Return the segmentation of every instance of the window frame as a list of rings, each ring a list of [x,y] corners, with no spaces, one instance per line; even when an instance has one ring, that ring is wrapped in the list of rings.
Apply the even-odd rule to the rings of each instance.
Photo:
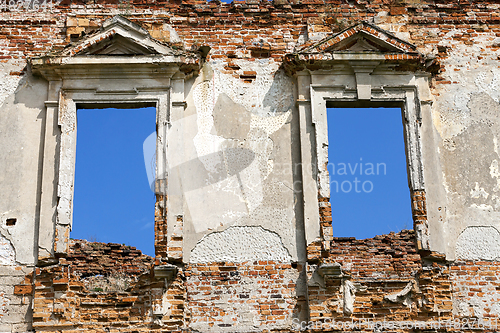
[[[307,245],[320,238],[324,250],[328,250],[332,234],[331,220],[326,222],[321,211],[330,208],[329,201],[330,195],[329,174],[327,169],[328,161],[328,129],[326,112],[328,107],[341,107],[347,104],[351,107],[383,106],[387,107],[396,106],[402,109],[409,184],[412,204],[412,212],[417,239],[418,250],[429,250],[429,226],[425,204],[424,169],[422,151],[422,112],[431,112],[432,101],[429,86],[430,74],[423,72],[396,71],[381,61],[374,62],[369,58],[378,56],[367,54],[356,61],[348,58],[318,69],[310,70],[306,69],[296,73],[297,81],[297,104],[299,116],[301,149],[302,191],[304,206],[304,223]]]
[[[66,255],[69,247],[69,236],[72,223],[77,127],[77,108],[106,108],[110,107],[126,109],[147,106],[155,106],[157,135],[156,152],[156,193],[166,193],[167,175],[167,138],[171,115],[183,112],[185,107],[184,92],[185,74],[181,71],[177,63],[163,63],[161,70],[146,56],[132,57],[100,56],[100,61],[96,63],[92,57],[79,58],[68,58],[66,65],[46,66],[42,65],[35,69],[50,82],[46,103],[45,128],[42,175],[42,196],[40,200],[40,221],[38,227],[38,265],[50,264],[57,261],[57,257]],[[166,195],[163,201],[158,204],[166,206]]]

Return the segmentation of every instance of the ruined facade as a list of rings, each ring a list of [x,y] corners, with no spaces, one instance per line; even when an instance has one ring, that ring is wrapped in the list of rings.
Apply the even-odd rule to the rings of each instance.
[[[500,312],[500,286],[498,264],[500,257],[500,180],[498,142],[500,131],[500,3],[492,1],[373,0],[369,1],[308,0],[238,1],[227,3],[183,0],[121,1],[62,1],[56,2],[2,2],[0,37],[0,139],[2,150],[0,164],[0,331],[5,332],[179,332],[404,331],[496,331]],[[70,240],[78,108],[134,107],[155,106],[157,111],[155,239],[155,259],[123,245]],[[344,106],[393,106],[402,108],[414,230],[362,240],[332,237],[329,196],[327,107]]]

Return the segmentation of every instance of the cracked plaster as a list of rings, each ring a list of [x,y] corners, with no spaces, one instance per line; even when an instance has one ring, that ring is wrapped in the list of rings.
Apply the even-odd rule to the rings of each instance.
[[[479,260],[500,260],[500,233],[495,227],[481,226],[469,226],[461,233],[457,240],[456,249],[456,255],[458,259]]]
[[[230,262],[235,262],[239,263],[243,262],[261,260],[268,261],[289,262],[291,257],[280,238],[276,233],[266,230],[261,227],[232,227],[220,232],[215,232],[206,236],[191,250],[190,263]]]
[[[194,151],[190,148],[185,151],[185,160],[194,157],[192,164],[199,160],[203,168],[200,172],[206,175],[205,181],[193,186],[196,180],[186,178],[182,182],[183,194],[194,229],[198,233],[204,233],[216,230],[222,230],[232,225],[259,225],[277,232],[281,235],[287,248],[295,254],[296,244],[293,225],[293,207],[287,204],[273,207],[271,197],[281,197],[282,193],[275,193],[282,183],[291,184],[291,172],[284,175],[282,166],[275,170],[276,158],[289,151],[274,143],[289,140],[289,122],[293,105],[293,85],[291,79],[278,70],[278,66],[268,60],[259,62],[252,67],[245,61],[237,60],[242,72],[252,69],[256,72],[256,79],[250,84],[244,83],[239,79],[222,72],[220,63],[212,62],[204,66],[201,79],[195,83],[192,95],[195,108],[197,130],[193,138]],[[291,200],[293,193],[288,187],[285,191],[287,202]],[[205,207],[211,207],[208,216]],[[180,122],[188,122],[187,117]]]

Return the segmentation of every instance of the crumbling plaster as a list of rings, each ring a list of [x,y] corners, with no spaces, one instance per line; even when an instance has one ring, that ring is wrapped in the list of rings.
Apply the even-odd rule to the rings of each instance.
[[[81,40],[58,54],[69,56],[51,63],[26,63],[22,49],[6,51],[15,58],[2,60],[0,96],[2,155],[0,159],[0,276],[0,331],[22,331],[30,328],[30,282],[26,277],[39,257],[49,257],[45,278],[57,287],[37,286],[49,303],[62,301],[51,290],[76,281],[55,281],[50,269],[57,268],[55,255],[66,255],[71,222],[75,143],[76,103],[152,103],[158,106],[158,176],[168,182],[166,215],[168,244],[181,244],[183,256],[171,260],[182,269],[173,284],[155,280],[149,296],[163,293],[159,315],[181,316],[192,329],[211,331],[203,307],[193,310],[189,300],[221,311],[214,318],[225,331],[248,331],[289,327],[294,314],[309,311],[310,317],[336,314],[320,306],[308,308],[317,287],[319,303],[328,302],[323,285],[306,285],[306,246],[319,242],[320,255],[309,261],[342,261],[346,253],[328,252],[335,243],[325,236],[321,221],[317,207],[328,211],[328,175],[322,167],[327,160],[327,130],[324,119],[327,103],[343,100],[360,105],[376,100],[404,103],[405,109],[410,182],[412,189],[425,192],[422,211],[428,224],[416,226],[417,242],[424,243],[422,255],[433,254],[421,262],[418,257],[405,274],[420,274],[420,283],[430,283],[421,314],[431,317],[452,311],[457,316],[498,316],[498,287],[493,283],[499,257],[500,159],[498,151],[500,85],[498,28],[493,24],[498,5],[482,5],[458,19],[448,17],[448,25],[433,24],[456,5],[407,0],[406,7],[389,5],[363,11],[372,5],[355,2],[343,13],[363,13],[356,20],[367,20],[381,28],[404,40],[401,48],[418,46],[416,51],[403,54],[419,63],[398,62],[403,57],[390,59],[395,68],[381,64],[387,57],[376,49],[363,54],[322,52],[311,55],[309,66],[298,71],[284,63],[287,54],[301,51],[302,44],[320,40],[354,23],[345,18],[326,24],[333,11],[324,16],[266,28],[236,29],[210,24],[195,28],[203,16],[164,14],[164,9],[131,9],[131,20],[145,21],[143,27],[123,21],[124,30],[114,50],[119,53],[130,47],[147,52],[172,52],[167,56],[126,55],[115,57],[71,57],[87,46],[100,51],[99,25],[107,19],[91,15],[129,13],[127,8],[106,9],[106,5],[77,5],[69,16],[63,11],[27,14],[28,20],[14,23],[21,27],[35,17],[47,19],[47,35],[52,37],[36,46],[40,54],[49,54],[52,40],[61,47],[77,36]],[[409,265],[398,243],[390,250],[383,244],[360,266],[358,260],[341,264],[348,271],[360,268],[374,278],[340,284],[345,301],[336,305],[345,316],[360,312],[366,285],[383,283],[386,270],[391,271],[390,279],[401,278],[395,267]],[[407,280],[399,280],[389,292],[373,296],[393,303],[397,313],[412,302],[413,290]],[[232,5],[234,13],[272,8],[288,20],[303,14],[283,12],[278,1],[258,5],[249,1]],[[248,305],[245,296],[265,301],[275,299],[279,318],[265,318],[262,309]],[[39,318],[52,317],[51,309],[60,314],[63,302],[48,308],[38,302]],[[133,61],[140,69],[141,78],[126,72]],[[168,73],[154,72],[162,61],[172,65]],[[220,288],[212,294],[202,294],[199,284]],[[437,258],[449,260],[446,264],[433,263],[433,268],[419,266]],[[49,70],[35,77],[31,70],[41,66]],[[221,36],[210,40],[201,36],[219,31]],[[378,270],[371,269],[375,256],[381,263]],[[171,290],[182,294],[179,299],[169,299]],[[198,51],[210,44],[212,48],[208,55]],[[475,15],[484,8],[489,18]],[[163,24],[151,24],[162,14]],[[283,286],[283,299],[274,296]],[[6,225],[11,218],[17,219],[15,225]],[[317,12],[314,3],[308,15]],[[254,16],[242,14],[249,22]],[[476,22],[490,19],[489,25]],[[165,323],[155,317],[155,325]],[[238,44],[229,52],[231,42]]]
[[[221,230],[233,225],[260,225],[278,233],[294,258],[299,258],[298,240],[303,236],[293,203],[297,196],[293,191],[295,180],[293,176],[292,155],[298,155],[283,143],[292,143],[292,120],[295,108],[294,79],[278,69],[281,65],[270,57],[247,61],[248,54],[242,53],[240,57],[230,61],[232,68],[237,68],[236,72],[227,71],[227,62],[213,58],[206,62],[199,75],[186,79],[185,88],[186,109],[178,119],[173,111],[169,136],[182,129],[182,149],[185,156],[178,158],[170,156],[169,161],[171,170],[170,189],[172,206],[181,208],[172,210],[171,216],[186,215],[185,257],[189,261],[189,253],[198,241],[211,230]],[[430,114],[427,108],[422,108],[422,159],[426,165],[424,172],[429,181],[428,202],[429,217],[430,223],[431,248],[440,252],[445,252],[453,259],[454,241],[440,242],[443,232],[457,237],[466,225],[474,224],[475,216],[484,216],[486,208],[496,206],[494,190],[481,185],[484,181],[464,179],[468,183],[458,190],[453,187],[454,164],[459,158],[446,156],[454,136],[462,135],[473,119],[484,118],[485,111],[477,111],[478,116],[468,116],[470,109],[493,109],[488,106],[480,106],[488,96],[498,103],[498,71],[493,65],[497,60],[488,53],[488,47],[498,44],[498,38],[488,33],[478,33],[472,39],[472,45],[466,45],[454,37],[465,33],[464,29],[451,29],[444,34],[429,28],[429,33],[443,38],[439,45],[447,54],[442,63],[445,70],[442,76],[455,84],[432,86],[433,96],[440,96],[433,106]],[[402,20],[392,21],[388,12],[380,11],[372,21],[380,27],[390,30],[397,37],[410,40],[413,36],[407,31],[408,17],[404,16]],[[146,30],[139,28],[119,35],[145,44],[152,50],[166,50],[150,41]],[[166,35],[156,32],[157,26],[151,26],[152,36],[175,43],[182,42],[172,25],[166,24],[161,29]],[[330,33],[314,25],[308,25],[307,37],[310,41],[319,40]],[[177,181],[173,167],[188,166],[198,168],[200,177],[183,177],[182,167]],[[452,197],[457,193],[470,193],[471,204],[465,203],[467,213],[461,212],[463,204],[455,204],[446,195]],[[285,50],[292,53],[304,40],[287,38]],[[252,39],[250,47],[261,48],[271,44],[268,39]],[[436,56],[435,49],[423,44],[420,50],[425,56]],[[460,87],[469,87],[469,82],[476,86],[479,93],[460,93]],[[431,147],[436,145],[437,134],[444,142],[436,157]],[[94,43],[92,37],[83,43],[75,44],[75,52]],[[495,178],[495,159],[491,157],[489,178]],[[380,76],[381,82],[373,75],[373,86],[384,85],[386,77]],[[206,216],[203,209],[206,205],[212,207],[213,216]],[[184,192],[176,205],[176,186]],[[269,227],[264,220],[278,218],[278,222]],[[1,87],[7,92],[13,90],[13,83]],[[70,217],[71,213],[61,207],[60,212]],[[15,83],[15,76],[9,75],[7,81]],[[241,82],[244,75],[251,76],[249,81]],[[197,132],[186,133],[196,124]],[[442,103],[446,100],[454,100],[454,107],[449,103]],[[205,205],[192,204],[204,199]],[[63,204],[69,194],[61,196]],[[463,217],[460,223],[456,223],[454,219]],[[428,121],[430,115],[433,119],[432,126]],[[484,65],[491,69],[484,73]],[[68,48],[63,54],[72,54]],[[283,176],[290,168],[292,173]],[[419,96],[427,101],[432,98]],[[48,232],[44,226],[40,232]],[[482,225],[490,223],[483,219]],[[42,130],[29,133],[43,133]],[[316,237],[308,236],[309,241]],[[67,24],[73,26],[71,19]],[[51,246],[42,244],[42,248]]]
[[[188,106],[180,119],[175,119],[170,130],[170,140],[175,141],[182,135],[182,153],[169,159],[171,172],[169,182],[169,200],[178,200],[174,197],[181,193],[184,199],[182,214],[185,218],[184,255],[187,261],[197,262],[195,258],[190,259],[190,253],[200,239],[209,232],[221,231],[231,226],[260,226],[278,234],[294,261],[304,257],[304,248],[298,247],[301,234],[294,217],[294,181],[292,169],[291,121],[293,109],[293,84],[291,78],[278,70],[279,64],[267,59],[254,63],[249,63],[243,60],[235,61],[241,72],[253,72],[254,80],[250,83],[242,83],[240,79],[224,72],[224,63],[214,61],[206,63],[200,73],[189,86],[186,102]],[[171,216],[180,215],[177,211],[172,211]],[[263,238],[261,244],[267,244]],[[181,180],[176,180],[176,173]]]
[[[16,295],[14,285],[23,283],[26,275],[33,271],[33,267],[20,265],[16,260],[16,251],[10,239],[0,234],[0,332],[13,332],[19,329],[23,330],[27,327],[31,327],[29,314],[31,313],[30,305],[32,304],[31,297],[27,296]]]
[[[488,50],[498,44],[498,38],[491,34],[480,31],[470,38],[471,44],[460,43],[457,38],[467,33],[464,29],[450,29],[439,44],[443,54],[447,56],[442,61],[443,69],[442,78],[453,84],[444,84],[434,87],[433,92],[438,97],[432,111],[433,123],[438,134],[437,149],[439,155],[443,186],[446,194],[443,198],[442,215],[443,227],[447,236],[446,251],[448,258],[453,259],[458,251],[462,257],[464,253],[456,242],[457,238],[468,226],[492,226],[498,228],[500,201],[498,182],[498,163],[500,159],[497,145],[499,134],[500,69],[496,66],[498,59],[496,53]],[[477,238],[475,246],[480,246],[481,241]]]
[[[195,263],[226,262],[251,262],[261,260],[266,261],[285,262],[289,262],[291,259],[290,255],[281,242],[279,236],[275,233],[265,230],[261,227],[239,227],[235,226],[227,229],[221,232],[213,232],[204,237],[191,251],[190,261]]]
[[[40,195],[40,171],[43,163],[41,158],[40,143],[43,139],[43,133],[42,129],[44,122],[43,102],[47,93],[47,85],[45,81],[34,77],[28,72],[22,76],[11,74],[23,71],[24,65],[17,61],[11,61],[6,63],[2,63],[0,68],[2,80],[0,91],[0,107],[3,111],[2,120],[0,124],[0,140],[2,144],[2,154],[0,154],[0,182],[2,186],[0,193],[0,233],[8,237],[16,251],[16,261],[22,264],[34,264],[36,260],[33,240],[37,235],[36,225],[39,218],[39,207],[37,203]],[[16,219],[15,225],[6,226],[7,219]]]

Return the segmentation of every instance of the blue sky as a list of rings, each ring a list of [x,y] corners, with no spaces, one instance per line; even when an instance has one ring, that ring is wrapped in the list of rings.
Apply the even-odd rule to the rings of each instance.
[[[155,129],[156,124],[155,107],[135,110],[106,109],[96,110],[85,109],[77,111],[77,144],[73,223],[71,238],[119,243],[134,246],[149,255],[154,255],[154,213],[155,197],[149,186],[143,156],[143,142]]]
[[[78,110],[77,152],[76,161],[73,228],[71,238],[126,244],[136,247],[149,255],[154,255],[154,211],[155,197],[150,188],[144,161],[143,143],[155,130],[155,108],[145,108],[133,110],[102,109],[98,110]],[[344,236],[364,238],[412,227],[410,200],[407,178],[403,134],[400,109],[379,109],[328,109],[330,177],[331,181],[331,198],[334,236]]]
[[[333,229],[334,236],[363,238],[413,228],[407,173],[401,109],[380,108],[328,109],[329,155],[329,164]]]

